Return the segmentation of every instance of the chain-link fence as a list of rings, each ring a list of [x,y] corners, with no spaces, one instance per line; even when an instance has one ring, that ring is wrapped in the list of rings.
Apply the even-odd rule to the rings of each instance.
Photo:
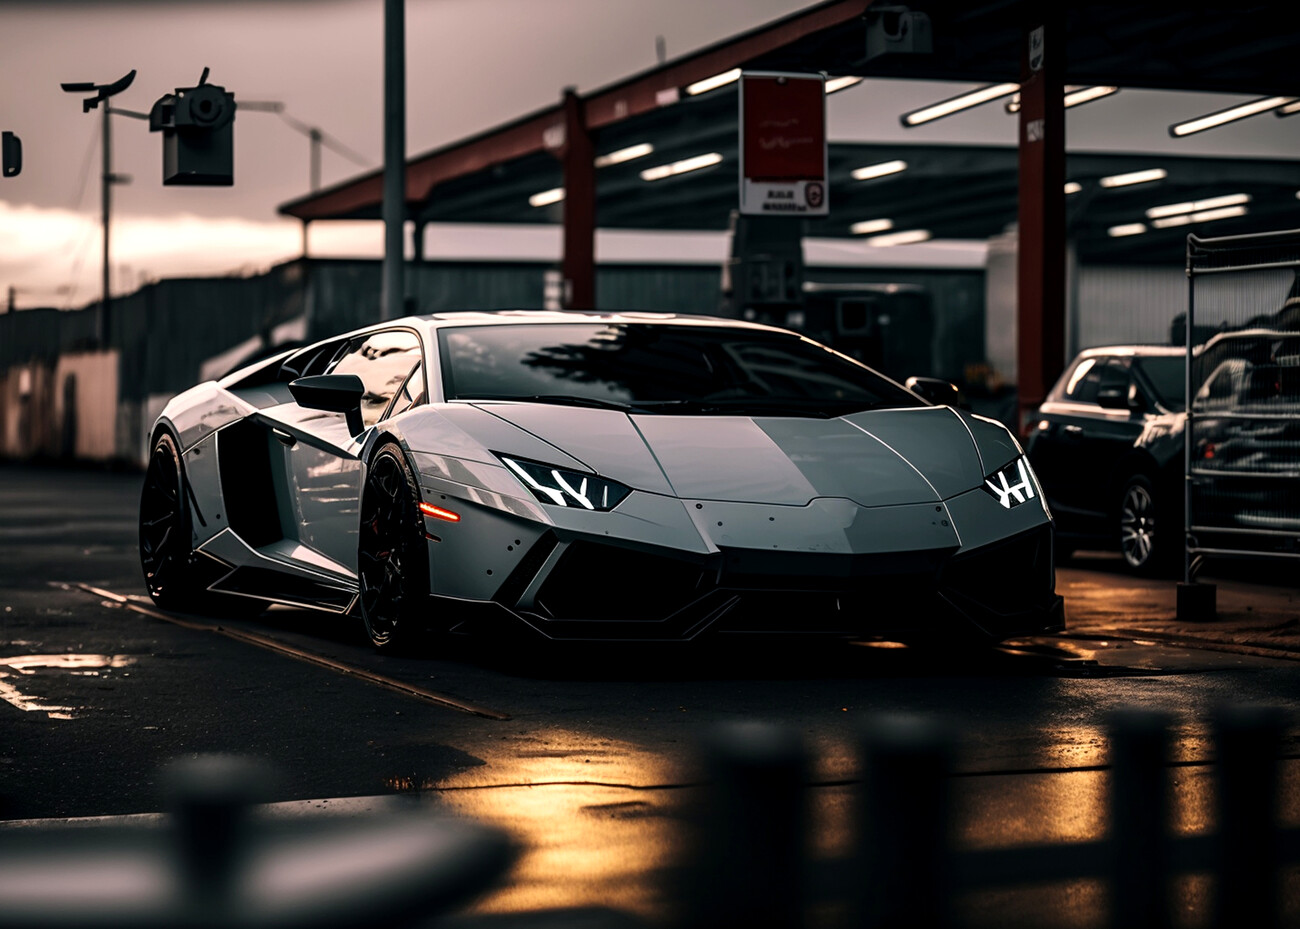
[[[1232,556],[1300,558],[1300,230],[1209,239],[1188,236],[1187,266],[1189,289],[1186,335],[1187,354],[1185,460],[1186,489],[1187,581],[1191,580],[1204,556]]]

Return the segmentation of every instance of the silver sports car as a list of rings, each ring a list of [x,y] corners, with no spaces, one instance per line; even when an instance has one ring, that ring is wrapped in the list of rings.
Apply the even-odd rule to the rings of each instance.
[[[901,641],[993,641],[1061,629],[1064,612],[1054,589],[1052,522],[1036,477],[1014,436],[995,421],[929,402],[880,374],[796,333],[737,321],[663,314],[506,311],[445,313],[379,324],[267,359],[174,397],[154,425],[140,516],[140,556],[149,593],[164,608],[205,609],[216,603],[285,603],[358,616],[376,647],[397,648],[432,630],[502,634],[514,628],[557,639],[687,640],[722,631],[881,635]]]

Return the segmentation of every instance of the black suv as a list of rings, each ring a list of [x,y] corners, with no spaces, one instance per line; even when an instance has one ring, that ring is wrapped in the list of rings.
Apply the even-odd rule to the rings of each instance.
[[[1027,451],[1056,521],[1058,555],[1089,547],[1118,548],[1130,568],[1148,574],[1173,568],[1182,549],[1184,394],[1185,349],[1167,346],[1125,346],[1088,349],[1074,359],[1038,409],[1038,419],[1028,438]]]

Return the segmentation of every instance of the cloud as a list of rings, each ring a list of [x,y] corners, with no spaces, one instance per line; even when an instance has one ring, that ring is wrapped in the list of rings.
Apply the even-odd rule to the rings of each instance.
[[[144,281],[170,277],[252,274],[301,254],[301,227],[294,219],[259,221],[235,217],[208,218],[187,214],[168,216],[125,216],[113,221],[110,239],[114,293],[132,291]],[[0,298],[8,287],[16,288],[18,306],[78,307],[98,298],[102,242],[99,223],[85,214],[63,209],[10,204],[0,200]],[[311,230],[311,253],[316,256],[376,257],[382,251],[382,226],[377,223],[333,223]]]

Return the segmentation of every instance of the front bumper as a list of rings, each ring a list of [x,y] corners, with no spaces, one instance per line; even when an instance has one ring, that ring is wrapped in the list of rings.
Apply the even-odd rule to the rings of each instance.
[[[460,631],[483,626],[522,629],[547,638],[571,640],[679,641],[726,633],[753,633],[850,636],[877,635],[903,640],[934,640],[950,636],[994,642],[1012,637],[1058,631],[1064,627],[1062,599],[1055,594],[1051,525],[1046,524],[958,555],[950,548],[855,555],[728,548],[702,556],[579,540],[562,545],[554,532],[546,532],[532,546],[489,603],[467,618]]]

